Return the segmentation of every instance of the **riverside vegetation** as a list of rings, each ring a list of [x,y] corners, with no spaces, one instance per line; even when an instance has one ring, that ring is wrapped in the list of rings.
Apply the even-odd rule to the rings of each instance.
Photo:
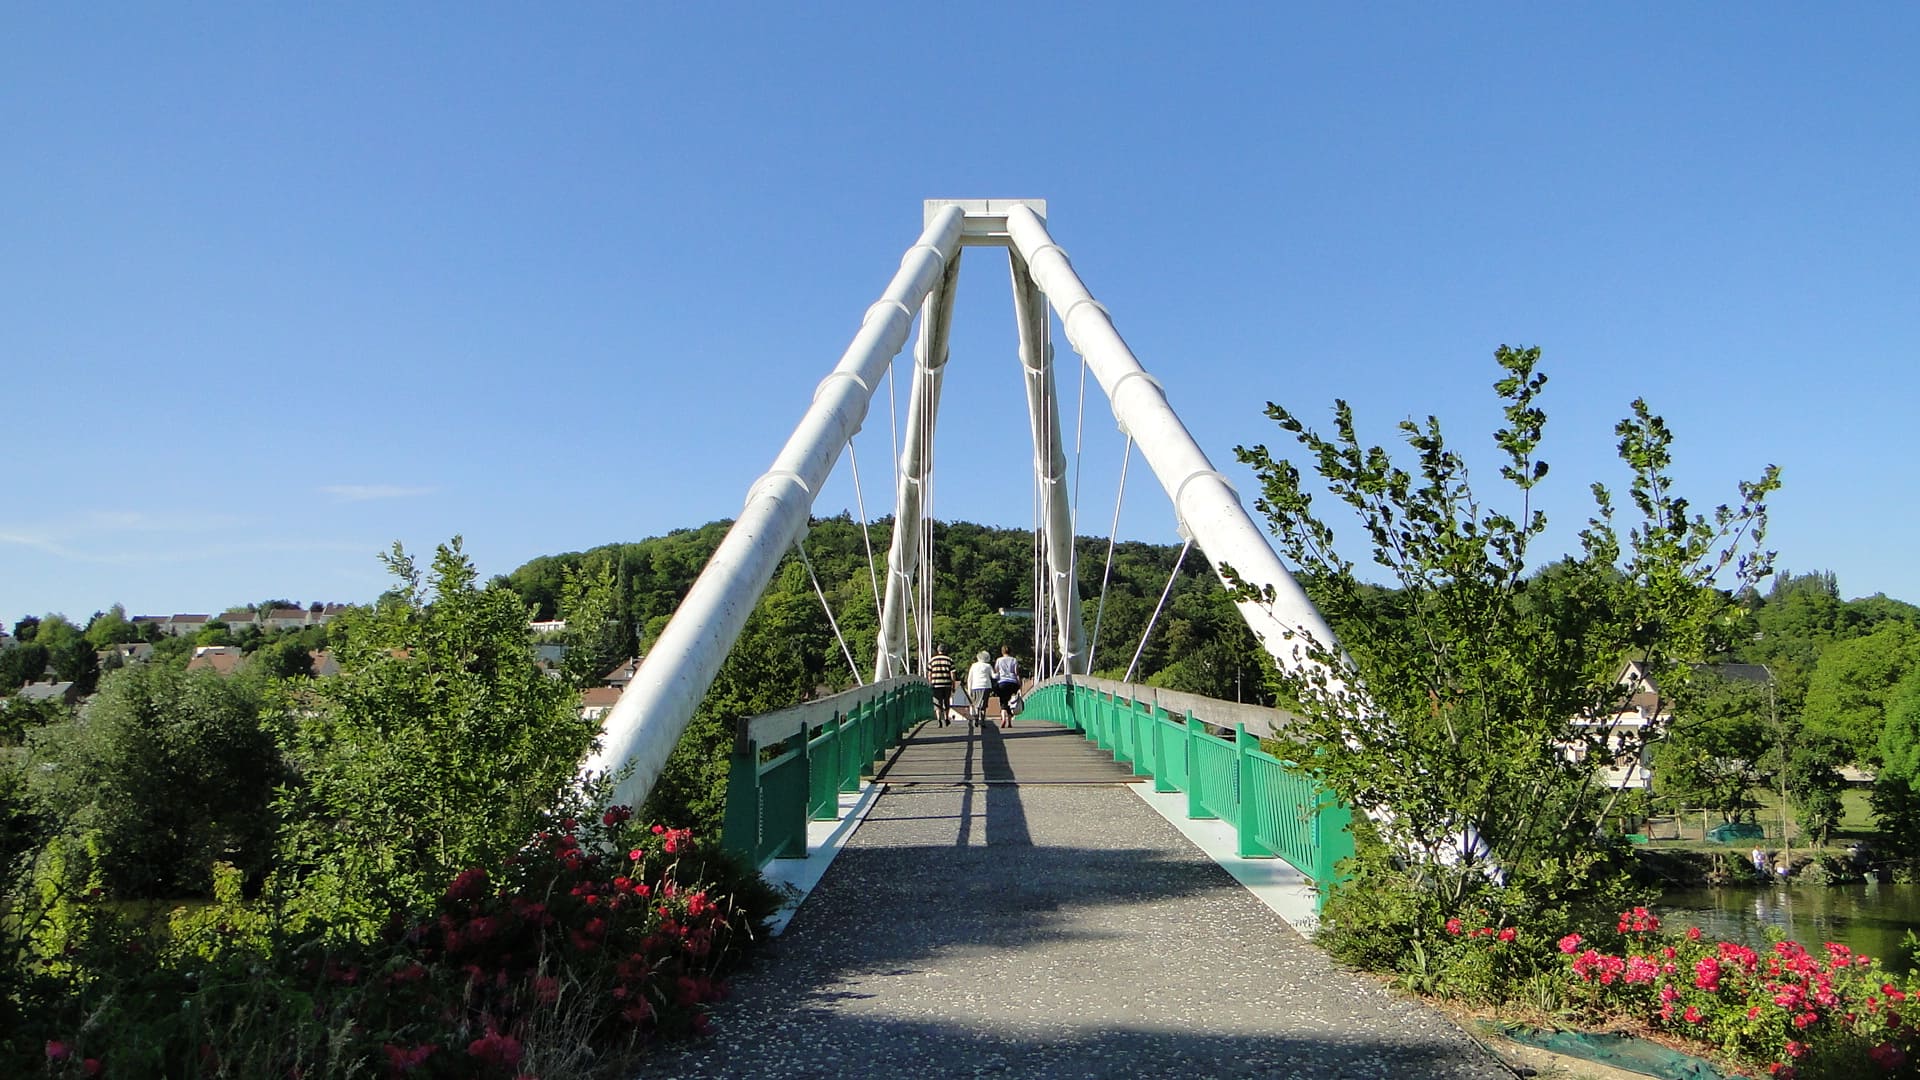
[[[79,709],[9,700],[0,744],[0,815],[9,874],[0,937],[0,1068],[7,1075],[151,1077],[560,1077],[612,1075],[655,1040],[694,1034],[781,898],[716,846],[733,720],[854,683],[795,559],[777,573],[646,807],[609,807],[574,771],[597,733],[579,719],[576,693],[656,634],[726,529],[718,523],[645,542],[544,559],[483,584],[455,539],[423,569],[398,547],[385,558],[396,585],[372,605],[351,610],[320,632],[234,635],[222,627],[156,644],[154,660],[98,673],[98,692]],[[1030,607],[1030,533],[941,524],[938,632],[967,649],[1022,643],[1029,625],[998,610]],[[1145,653],[1156,680],[1200,692],[1264,698],[1263,659],[1216,580],[1181,579]],[[871,664],[873,601],[861,527],[845,519],[815,522],[808,548],[859,663]],[[1128,660],[1175,559],[1165,546],[1118,544],[1103,620],[1117,663]],[[5,651],[27,679],[39,652],[93,656],[93,640],[138,639],[119,609],[79,626],[53,615],[22,625],[28,646],[42,633],[60,647]],[[564,678],[550,678],[536,665],[530,618],[566,618]],[[184,670],[192,644],[235,644],[251,651],[237,674]],[[341,670],[321,679],[297,660],[325,644]],[[1083,561],[1098,572],[1105,542],[1084,540]]]
[[[153,663],[91,673],[100,690],[81,710],[10,700],[0,715],[0,852],[13,868],[0,927],[0,1061],[14,1074],[139,1076],[588,1076],[615,1070],[654,1039],[693,1033],[778,899],[715,848],[733,720],[853,684],[800,560],[783,563],[644,808],[607,807],[572,770],[595,734],[578,720],[573,693],[655,636],[726,530],[720,522],[649,540],[542,558],[482,585],[455,540],[423,572],[396,548],[394,590],[321,631],[268,636],[204,630],[202,644],[241,644],[252,656],[237,676],[182,671],[193,638],[159,642]],[[1920,609],[1882,596],[1843,602],[1831,574],[1781,575],[1759,592],[1771,559],[1759,546],[1773,469],[1710,517],[1691,513],[1667,480],[1672,433],[1640,402],[1619,428],[1632,524],[1620,531],[1605,487],[1577,555],[1530,567],[1528,545],[1545,527],[1527,495],[1545,476],[1537,350],[1500,350],[1507,425],[1495,438],[1520,507],[1507,515],[1483,510],[1436,422],[1403,426],[1419,465],[1400,471],[1339,406],[1330,440],[1270,406],[1338,497],[1356,509],[1387,582],[1364,581],[1338,553],[1294,466],[1260,446],[1241,452],[1263,481],[1260,507],[1347,651],[1301,639],[1299,652],[1349,674],[1348,688],[1276,674],[1211,573],[1179,577],[1141,659],[1149,683],[1229,699],[1286,703],[1309,718],[1313,769],[1365,814],[1351,886],[1334,894],[1321,939],[1337,956],[1419,991],[1570,1019],[1666,1027],[1753,1064],[1806,1075],[1913,1067],[1902,1009],[1911,981],[1852,956],[1822,984],[1806,966],[1837,954],[1781,951],[1711,988],[1685,982],[1686,969],[1722,947],[1634,928],[1649,892],[1605,824],[1650,808],[1598,786],[1564,754],[1568,718],[1607,709],[1620,663],[1637,658],[1658,672],[1674,718],[1654,747],[1657,800],[1751,818],[1757,792],[1786,779],[1803,830],[1834,830],[1841,763],[1879,765],[1875,798],[1885,851],[1910,858],[1920,709]],[[963,653],[1025,642],[1030,624],[998,612],[1032,607],[1032,533],[957,523],[936,525],[936,635]],[[1097,675],[1121,675],[1176,561],[1174,547],[1120,542],[1102,599],[1106,540],[1078,540],[1087,623],[1102,625]],[[875,608],[867,548],[886,549],[889,521],[866,529],[845,517],[814,521],[807,550],[860,669],[871,667]],[[137,636],[118,608],[79,626],[55,616],[22,621],[20,644],[0,652],[0,690],[52,668],[85,676],[95,645]],[[1729,659],[1770,665],[1775,701],[1693,679],[1693,663]],[[564,680],[538,672],[528,618],[566,618]],[[305,650],[326,644],[341,675],[313,679]],[[1767,1004],[1794,980],[1813,1007]]]
[[[1532,499],[1547,475],[1539,350],[1500,348],[1495,386],[1506,422],[1492,438],[1509,496],[1501,509],[1469,483],[1466,460],[1446,442],[1436,418],[1398,425],[1415,463],[1403,469],[1388,448],[1364,443],[1350,407],[1336,402],[1332,435],[1321,435],[1280,404],[1267,414],[1298,443],[1328,492],[1357,517],[1366,548],[1395,588],[1383,591],[1361,580],[1294,464],[1260,446],[1238,451],[1262,480],[1259,506],[1340,644],[1302,635],[1290,643],[1299,664],[1276,676],[1282,701],[1304,717],[1310,769],[1356,810],[1357,855],[1326,906],[1318,939],[1339,959],[1390,975],[1411,990],[1581,1021],[1658,1029],[1780,1077],[1912,1071],[1917,1035],[1902,1013],[1914,981],[1833,945],[1821,956],[1782,942],[1764,957],[1738,945],[1660,936],[1627,847],[1608,826],[1622,795],[1597,780],[1592,763],[1640,753],[1644,737],[1688,738],[1744,715],[1701,691],[1697,665],[1781,644],[1744,635],[1763,608],[1756,589],[1772,572],[1773,554],[1763,548],[1769,498],[1781,481],[1772,465],[1738,486],[1737,498],[1702,514],[1673,488],[1671,429],[1639,399],[1615,429],[1626,484],[1624,505],[1600,482],[1576,552],[1536,569],[1529,562],[1547,521]],[[1629,660],[1649,672],[1664,699],[1652,712],[1684,718],[1670,728],[1614,727],[1628,700],[1618,676]],[[1764,741],[1731,771],[1761,769]],[[1870,758],[1864,731],[1840,752]],[[1747,787],[1732,783],[1723,794],[1736,812]],[[1878,729],[1897,742],[1904,733],[1889,716]],[[1912,612],[1881,603],[1896,627]],[[1886,754],[1884,771],[1897,777],[1901,762]],[[1802,819],[1826,810],[1803,802]]]

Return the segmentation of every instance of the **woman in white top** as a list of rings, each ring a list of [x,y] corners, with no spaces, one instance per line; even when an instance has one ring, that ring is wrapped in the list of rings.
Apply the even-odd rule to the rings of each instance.
[[[977,724],[984,726],[986,714],[986,702],[993,689],[994,681],[989,652],[982,650],[977,654],[975,662],[968,669],[967,684],[973,721]]]

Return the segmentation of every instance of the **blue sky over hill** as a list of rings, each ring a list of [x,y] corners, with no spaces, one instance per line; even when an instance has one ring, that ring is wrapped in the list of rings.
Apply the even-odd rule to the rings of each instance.
[[[487,574],[537,555],[642,537],[736,513],[917,233],[927,196],[1031,195],[1049,199],[1052,231],[1211,456],[1252,495],[1230,448],[1280,437],[1260,413],[1270,398],[1315,418],[1344,396],[1380,441],[1400,418],[1436,413],[1492,479],[1493,351],[1501,342],[1545,348],[1552,543],[1563,548],[1586,516],[1588,481],[1622,482],[1610,427],[1643,394],[1677,431],[1680,484],[1704,507],[1773,461],[1786,469],[1772,540],[1786,566],[1837,571],[1843,592],[1920,597],[1906,537],[1920,524],[1911,472],[1920,326],[1919,15],[1897,7],[1694,9],[1380,6],[1355,14],[1216,5],[1196,14],[1142,6],[792,9],[698,5],[272,10],[236,5],[95,11],[14,5],[0,16],[0,354],[12,496],[0,510],[0,619],[53,610],[79,619],[118,600],[139,612],[205,611],[258,599],[362,600],[384,587],[375,551],[462,535]],[[1027,440],[1004,255],[967,254],[938,451],[937,515],[1018,527],[1032,521]],[[1122,440],[1098,395],[1086,405],[1080,531],[1103,535],[1112,516]],[[869,515],[890,507],[889,410],[878,400],[857,443]],[[1174,540],[1166,497],[1136,468],[1120,519],[1123,538]],[[816,512],[857,506],[845,463]],[[1071,425],[1078,366],[1062,341],[1061,380]]]

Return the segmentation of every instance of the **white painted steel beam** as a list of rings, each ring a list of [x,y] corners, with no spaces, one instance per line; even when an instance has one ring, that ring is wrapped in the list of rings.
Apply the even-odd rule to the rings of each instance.
[[[939,401],[949,355],[948,342],[960,260],[957,252],[944,270],[939,288],[928,295],[923,306],[903,444],[900,457],[894,521],[873,678],[879,681],[908,674],[911,595],[911,582],[918,565],[920,532],[927,507],[933,462],[933,444]]]
[[[834,370],[817,386],[812,403],[769,470],[752,485],[740,515],[662,633],[617,704],[606,717],[600,748],[586,765],[591,770],[609,770],[631,763],[632,773],[614,790],[615,801],[638,803],[651,788],[782,558],[806,530],[813,499],[867,413],[873,390],[908,337],[914,314],[958,252],[964,211],[956,205],[931,212],[919,241],[907,252],[882,297],[868,309],[861,326]]]
[[[1330,647],[1338,647],[1332,630],[1282,564],[1228,482],[1214,467],[1170,406],[1160,385],[1148,374],[1113,325],[1105,309],[1095,301],[1039,217],[1022,206],[1006,210],[1006,227],[1011,243],[1061,319],[1070,344],[1081,355],[1106,394],[1123,429],[1130,433],[1172,502],[1182,535],[1194,539],[1216,571],[1228,564],[1246,583],[1272,589],[1273,603],[1240,602],[1240,612],[1267,651],[1291,669],[1300,663],[1289,637],[1304,630]]]
[[[1020,357],[1024,373],[1033,439],[1035,476],[1041,487],[1043,545],[1061,670],[1071,674],[1086,674],[1089,657],[1073,561],[1074,525],[1055,383],[1049,319],[1046,302],[1019,252],[1009,249],[1009,254],[1016,318],[1020,331]],[[1041,598],[1035,597],[1036,610]]]

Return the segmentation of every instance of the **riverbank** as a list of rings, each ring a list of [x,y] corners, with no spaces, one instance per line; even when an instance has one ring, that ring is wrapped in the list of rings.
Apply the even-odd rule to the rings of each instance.
[[[1634,850],[1635,872],[1643,881],[1663,889],[1746,886],[1765,887],[1783,880],[1806,885],[1840,885],[1864,883],[1870,880],[1888,884],[1916,881],[1913,865],[1864,861],[1845,848],[1820,848],[1794,852],[1787,873],[1782,876],[1777,869],[1757,870],[1747,852],[1731,849],[1705,849],[1694,847],[1645,847]],[[1770,867],[1777,867],[1780,854],[1770,851]]]

